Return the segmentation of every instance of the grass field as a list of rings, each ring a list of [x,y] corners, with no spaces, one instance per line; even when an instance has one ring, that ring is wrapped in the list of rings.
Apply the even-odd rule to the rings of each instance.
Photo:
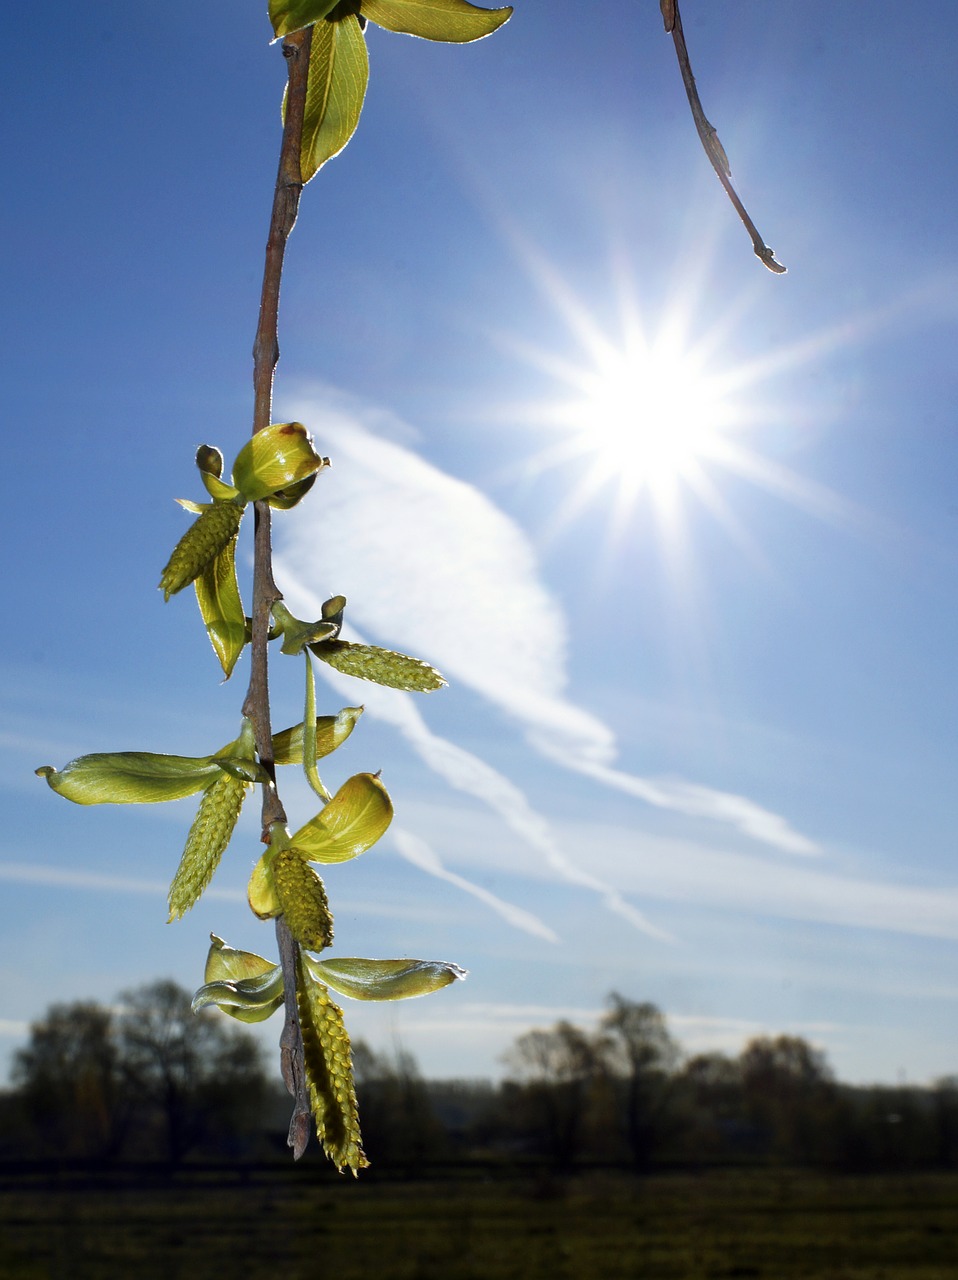
[[[246,1181],[201,1171],[153,1181],[7,1177],[0,1189],[0,1277],[4,1280],[355,1280],[611,1280],[710,1280],[721,1277],[761,1277],[770,1280],[958,1280],[958,1175],[843,1177],[784,1171],[661,1174],[641,1180],[624,1175],[582,1174],[570,1179],[381,1181],[374,1177],[332,1180],[306,1169],[252,1173]]]

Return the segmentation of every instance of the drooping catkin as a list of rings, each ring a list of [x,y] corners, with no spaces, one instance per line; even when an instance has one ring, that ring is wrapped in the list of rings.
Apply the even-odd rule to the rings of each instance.
[[[208,885],[229,842],[239,817],[248,783],[224,772],[204,793],[189,833],[180,863],[169,890],[169,921],[177,919],[191,909]]]
[[[306,1073],[310,1102],[318,1137],[327,1155],[340,1171],[347,1166],[355,1174],[369,1163],[363,1151],[352,1068],[351,1049],[341,1010],[331,999],[327,988],[309,975],[300,956],[297,966],[297,1001],[303,1040]]]
[[[243,513],[243,507],[233,502],[215,502],[203,510],[177,543],[161,575],[160,585],[166,600],[198,578],[203,572],[229,544],[238,532]]]

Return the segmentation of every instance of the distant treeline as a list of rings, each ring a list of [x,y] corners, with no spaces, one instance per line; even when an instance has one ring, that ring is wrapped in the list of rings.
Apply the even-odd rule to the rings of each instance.
[[[506,1081],[425,1081],[410,1054],[379,1055],[362,1042],[354,1044],[354,1062],[366,1150],[374,1165],[413,1170],[442,1161],[496,1161],[547,1166],[563,1171],[597,1163],[647,1170],[669,1164],[778,1163],[860,1171],[958,1167],[958,1077],[947,1077],[931,1087],[850,1086],[836,1080],[823,1054],[798,1036],[756,1037],[735,1057],[713,1052],[684,1058],[659,1008],[614,994],[595,1034],[567,1022],[519,1036],[506,1058]],[[217,1015],[191,1015],[189,994],[170,982],[160,982],[119,996],[115,1009],[89,1003],[52,1006],[31,1028],[29,1042],[15,1057],[10,1090],[0,1095],[0,1160],[183,1161],[189,1159],[263,1160],[284,1151],[288,1100],[276,1090],[255,1040]]]

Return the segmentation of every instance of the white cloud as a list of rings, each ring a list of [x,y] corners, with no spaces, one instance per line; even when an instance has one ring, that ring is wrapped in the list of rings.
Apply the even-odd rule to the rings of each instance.
[[[544,756],[653,805],[731,825],[750,837],[792,855],[818,852],[816,844],[791,828],[785,819],[742,797],[681,780],[662,781],[637,777],[611,767],[617,754],[614,733],[604,722],[565,698],[567,627],[559,603],[540,580],[534,549],[521,528],[475,487],[446,474],[403,445],[379,437],[348,415],[321,398],[294,403],[290,412],[307,422],[335,461],[320,503],[302,503],[277,527],[276,540],[284,572],[313,601],[349,586],[349,619],[384,642],[433,661],[448,677],[472,688],[520,723],[531,746]],[[317,581],[317,547],[321,547],[322,582]]]
[[[4,862],[0,864],[0,881],[42,885],[53,888],[82,889],[100,892],[145,894],[151,896],[167,897],[169,886],[167,882],[140,880],[134,878],[71,870],[44,864]],[[244,902],[246,897],[243,891],[210,887],[206,892],[206,896],[228,901]]]
[[[409,832],[393,826],[390,833],[393,842],[398,851],[406,860],[434,877],[445,880],[478,899],[491,908],[513,926],[552,943],[560,941],[554,931],[534,914],[504,900],[478,885],[447,869],[439,857],[426,842]]]

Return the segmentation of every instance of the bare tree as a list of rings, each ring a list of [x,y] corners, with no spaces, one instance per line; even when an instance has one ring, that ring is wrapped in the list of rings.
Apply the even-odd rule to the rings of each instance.
[[[566,1021],[561,1021],[550,1030],[533,1030],[520,1037],[504,1058],[519,1086],[510,1091],[517,1127],[530,1129],[545,1151],[560,1169],[569,1169],[582,1150],[592,1096],[600,1069],[596,1043],[585,1032]]]
[[[670,1034],[665,1017],[656,1005],[647,1002],[637,1003],[614,992],[608,998],[609,1008],[600,1025],[600,1049],[606,1069],[615,1085],[622,1127],[634,1165],[640,1169],[647,1167],[657,1146],[668,1130],[668,1112],[673,1092],[673,1075],[680,1058],[679,1047]]]

